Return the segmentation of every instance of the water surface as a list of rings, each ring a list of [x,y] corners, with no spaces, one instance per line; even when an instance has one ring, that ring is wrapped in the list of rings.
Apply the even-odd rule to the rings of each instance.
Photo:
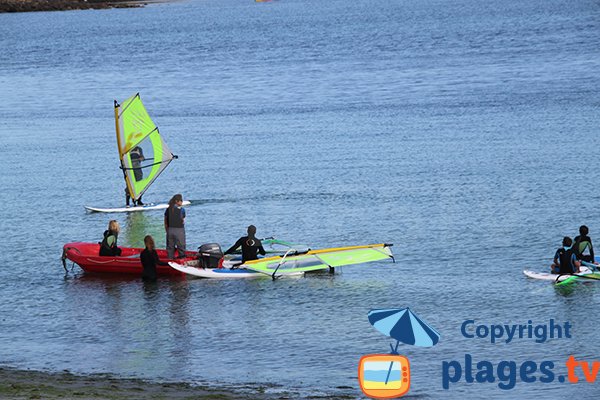
[[[589,224],[593,239],[600,228],[595,187],[599,178],[598,139],[600,8],[595,1],[480,2],[476,1],[276,1],[269,3],[197,0],[129,9],[0,15],[0,158],[5,166],[0,178],[4,239],[0,241],[0,364],[19,367],[210,383],[360,397],[356,370],[361,355],[388,351],[390,341],[369,325],[366,312],[374,308],[409,306],[443,334],[439,345],[430,349],[402,347],[413,368],[411,394],[425,398],[565,397],[595,398],[595,385],[520,383],[511,391],[501,391],[496,384],[455,384],[448,392],[441,388],[441,365],[443,360],[462,360],[467,352],[479,360],[564,361],[569,354],[598,359],[595,349],[600,286],[587,283],[566,291],[524,278],[523,268],[545,269],[564,235],[576,236],[578,225]],[[146,286],[137,279],[85,276],[77,267],[65,275],[59,259],[64,242],[99,240],[111,216],[85,213],[82,205],[120,206],[124,199],[115,143],[112,100],[122,100],[139,91],[167,142],[179,157],[143,198],[147,201],[164,201],[177,192],[196,203],[188,208],[187,235],[190,248],[209,241],[230,245],[253,223],[261,235],[310,244],[316,248],[392,241],[398,262],[347,267],[333,276],[325,274],[295,280],[227,282],[173,279]],[[575,337],[538,344],[530,339],[495,345],[460,336],[459,326],[466,318],[485,323],[545,323],[551,318],[572,323]],[[120,245],[141,247],[144,234],[151,234],[164,246],[162,216],[160,212],[116,216],[123,229]]]

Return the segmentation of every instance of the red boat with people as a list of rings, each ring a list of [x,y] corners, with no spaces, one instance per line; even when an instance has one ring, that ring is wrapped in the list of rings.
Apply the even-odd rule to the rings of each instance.
[[[142,275],[143,270],[140,258],[143,248],[132,248],[120,247],[121,251],[121,256],[99,256],[100,244],[96,243],[76,242],[64,244],[62,260],[66,270],[66,260],[69,260],[78,265],[86,272],[93,273],[104,273]],[[164,249],[156,249],[159,259],[166,262],[173,261],[180,263],[197,259],[197,252],[187,250],[185,258],[179,258],[175,260],[167,258],[167,251]],[[157,274],[163,276],[168,275],[181,276],[186,275],[168,266],[156,265]]]

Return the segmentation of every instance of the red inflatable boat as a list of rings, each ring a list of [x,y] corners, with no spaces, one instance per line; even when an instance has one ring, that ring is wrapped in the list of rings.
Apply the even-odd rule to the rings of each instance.
[[[100,245],[97,243],[74,242],[65,244],[63,248],[63,264],[66,270],[66,261],[67,259],[80,266],[85,272],[98,273],[129,274],[142,276],[142,267],[140,257],[140,253],[144,250],[141,248],[130,248],[120,247],[123,253],[119,256],[99,256]],[[182,262],[197,259],[197,253],[192,251],[186,252],[186,258],[180,258],[176,260],[167,260],[167,251],[164,249],[157,249],[157,253],[161,261],[175,261],[181,264]],[[183,276],[184,274],[168,266],[163,266],[157,265],[157,272],[158,276],[171,275]]]

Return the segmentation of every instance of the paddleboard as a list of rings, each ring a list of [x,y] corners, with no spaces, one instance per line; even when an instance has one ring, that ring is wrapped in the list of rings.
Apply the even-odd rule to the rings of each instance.
[[[557,282],[561,282],[573,276],[574,275],[564,275],[554,274],[547,272],[539,272],[528,270],[524,270],[523,273],[528,277],[534,279],[552,281]],[[589,275],[594,273],[588,268],[586,267],[581,267],[580,270],[581,272],[576,275]]]
[[[121,207],[113,208],[103,208],[87,206],[83,206],[86,210],[91,212],[112,213],[134,212],[143,211],[148,211],[166,209],[169,207],[168,203],[161,203],[157,204],[153,203],[149,203],[142,206]],[[185,200],[182,205],[185,206],[190,205],[192,202]]]

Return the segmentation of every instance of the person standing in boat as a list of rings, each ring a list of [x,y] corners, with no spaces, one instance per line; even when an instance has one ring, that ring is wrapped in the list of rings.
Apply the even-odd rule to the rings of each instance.
[[[595,261],[593,248],[591,239],[588,235],[589,231],[588,226],[582,225],[579,229],[580,235],[575,238],[575,242],[573,248],[575,254],[578,260],[594,263]]]
[[[157,265],[168,266],[168,263],[159,260],[158,255],[155,249],[155,243],[153,238],[150,234],[144,237],[145,248],[140,255],[140,257],[143,268],[142,278],[144,281],[153,282],[157,280],[157,274],[156,267]]]
[[[230,254],[234,252],[241,246],[242,250],[242,263],[245,263],[247,261],[254,260],[258,259],[258,254],[265,255],[266,253],[264,249],[260,240],[255,237],[256,233],[256,228],[253,224],[247,227],[247,236],[244,236],[238,239],[235,244],[223,254]]]
[[[99,256],[121,256],[121,249],[117,247],[118,236],[120,229],[119,223],[115,220],[111,220],[109,223],[108,228],[104,233],[103,241],[100,243],[100,247]]]
[[[552,273],[557,274],[571,274],[579,272],[580,263],[577,259],[575,255],[574,251],[572,247],[573,242],[570,237],[564,237],[563,239],[562,246],[556,252],[554,256],[553,264],[551,266]]]
[[[136,146],[129,152],[135,181],[137,182],[143,180],[143,171],[141,167],[141,162],[145,160],[142,148],[140,146]],[[130,204],[131,195],[127,186],[126,186],[125,190],[126,198],[126,206],[129,206]],[[133,200],[133,206],[143,206],[144,204],[142,201],[142,195],[137,200]]]
[[[169,259],[173,259],[175,254],[175,249],[177,249],[180,257],[185,257],[186,240],[185,233],[185,221],[186,213],[184,208],[182,207],[183,199],[181,194],[175,194],[169,202],[169,207],[165,210],[164,219],[164,224],[167,237],[167,250]]]

